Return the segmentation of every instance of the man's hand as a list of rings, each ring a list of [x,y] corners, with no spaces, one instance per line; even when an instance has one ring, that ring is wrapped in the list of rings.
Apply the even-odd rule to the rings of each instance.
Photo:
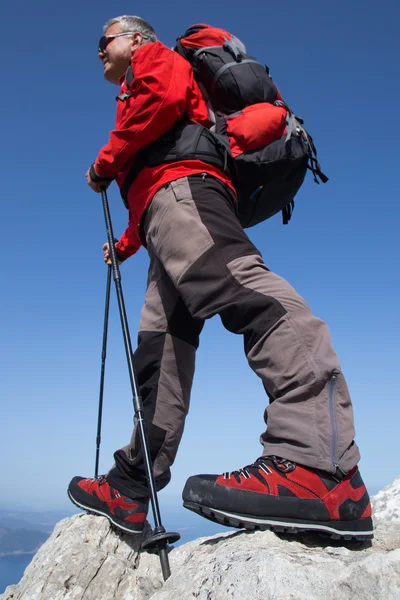
[[[99,183],[100,182],[94,182],[91,177],[90,171],[90,167],[86,173],[86,179],[88,184],[91,188],[91,189],[97,193],[100,193],[102,188],[107,189],[112,181],[107,181]]]
[[[109,246],[108,242],[106,242],[102,247],[104,258],[104,262],[109,265],[111,264],[111,260]]]
[[[106,242],[102,247],[104,259],[104,261],[107,265],[111,265],[111,258],[109,246],[108,242]],[[120,265],[123,261],[118,259],[118,265]]]

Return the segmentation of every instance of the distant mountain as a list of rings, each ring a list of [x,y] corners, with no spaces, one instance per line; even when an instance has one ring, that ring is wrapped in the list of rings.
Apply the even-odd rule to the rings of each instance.
[[[0,510],[0,529],[4,528],[12,530],[18,530],[22,529],[27,530],[42,531],[50,534],[53,529],[55,524],[64,518],[69,517],[76,513],[76,510],[33,511],[29,509],[16,510],[11,508],[2,507]]]
[[[5,507],[0,507],[0,557],[14,554],[35,553],[39,547],[43,544],[51,533],[55,524],[64,518],[72,515],[78,511],[68,510],[42,511],[34,511],[30,509]]]
[[[47,539],[49,534],[41,531],[29,530],[24,529],[18,530],[9,530],[2,528],[0,531],[0,555],[3,555],[15,553],[34,553]]]
[[[42,525],[38,524],[29,523],[23,519],[19,519],[15,517],[0,517],[0,531],[4,529],[9,531],[10,530],[18,530],[37,531],[41,531],[47,533],[51,533],[53,526]]]

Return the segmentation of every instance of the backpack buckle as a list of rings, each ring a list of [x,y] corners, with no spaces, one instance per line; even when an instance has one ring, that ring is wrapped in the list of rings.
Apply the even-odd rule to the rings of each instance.
[[[131,97],[132,94],[128,92],[124,92],[116,97],[116,100],[124,101],[128,98]]]

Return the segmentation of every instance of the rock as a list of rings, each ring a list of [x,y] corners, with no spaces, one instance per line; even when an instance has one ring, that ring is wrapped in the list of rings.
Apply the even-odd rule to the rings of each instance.
[[[159,567],[159,560],[157,556],[138,552],[143,536],[133,536],[117,533],[110,527],[107,519],[83,514],[79,514],[58,523],[50,537],[37,553],[27,568],[19,584],[7,588],[4,594],[0,596],[1,600],[85,600],[119,599],[130,600],[147,600],[161,587],[163,582]],[[149,525],[144,535],[150,531]],[[141,568],[138,572],[139,561]]]
[[[373,510],[374,523],[392,521],[400,522],[400,477],[397,477],[393,482],[393,483],[385,487],[373,497],[371,499]]]
[[[331,541],[322,542],[318,536],[300,536],[276,535],[270,532],[246,532],[230,533],[196,542],[191,548],[181,547],[177,551],[186,552],[183,568],[173,570],[173,576],[164,584],[163,588],[152,596],[152,600],[187,600],[195,598],[202,600],[290,600],[330,599],[396,600],[400,599],[400,527],[398,527],[389,544],[387,539],[382,549],[379,538],[373,543],[357,543],[335,544]]]
[[[18,585],[8,587],[0,600],[263,600],[400,600],[400,477],[373,497],[375,537],[371,542],[340,542],[310,534],[296,535],[238,531],[195,540],[172,550],[169,555],[172,574],[168,581],[163,584],[158,556],[139,552],[139,546],[149,529],[141,536],[124,535],[111,529],[106,519],[82,514],[60,522],[50,537],[37,553]]]

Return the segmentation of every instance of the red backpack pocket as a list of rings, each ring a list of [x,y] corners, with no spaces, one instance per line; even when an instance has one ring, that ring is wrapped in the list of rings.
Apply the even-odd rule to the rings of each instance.
[[[287,112],[286,108],[268,103],[259,103],[246,107],[241,111],[225,118],[226,134],[228,135],[232,156],[235,157],[245,152],[256,150],[269,144],[284,134],[286,130],[286,124]]]

